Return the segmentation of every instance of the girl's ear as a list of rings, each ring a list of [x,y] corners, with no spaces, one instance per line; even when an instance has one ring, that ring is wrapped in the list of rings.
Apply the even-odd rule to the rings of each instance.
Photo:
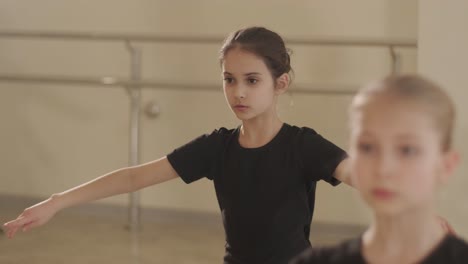
[[[458,152],[451,150],[443,154],[443,171],[441,175],[441,179],[440,179],[442,184],[446,184],[451,175],[453,174],[460,161],[460,156]]]
[[[277,95],[279,95],[287,91],[288,87],[289,89],[290,78],[289,74],[285,73],[284,73],[276,79],[276,84],[275,91]]]

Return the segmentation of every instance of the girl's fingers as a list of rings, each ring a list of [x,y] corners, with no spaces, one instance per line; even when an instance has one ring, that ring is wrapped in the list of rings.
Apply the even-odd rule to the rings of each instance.
[[[23,216],[21,216],[16,219],[12,221],[5,223],[3,226],[6,231],[7,235],[7,237],[12,238],[13,238],[18,230],[21,229],[24,231],[26,231],[35,226],[37,226],[36,221],[31,220]]]
[[[21,215],[16,219],[11,221],[4,224],[4,227],[9,228],[14,228],[19,227],[23,225],[27,222],[28,222],[27,218]]]
[[[439,216],[438,215],[438,219],[442,227],[447,233],[451,234],[455,234],[455,232],[451,226],[446,219],[443,218]]]
[[[19,228],[13,228],[9,230],[8,229],[7,236],[7,237],[11,239],[12,238],[13,238],[18,229]]]

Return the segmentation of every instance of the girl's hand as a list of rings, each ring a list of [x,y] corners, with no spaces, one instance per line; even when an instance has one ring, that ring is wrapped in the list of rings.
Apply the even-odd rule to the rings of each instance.
[[[445,232],[446,230],[446,233],[453,235],[455,235],[455,231],[454,230],[450,225],[447,220],[439,216],[438,215],[438,220],[442,227]]]
[[[27,231],[32,228],[40,226],[46,223],[55,215],[58,210],[56,207],[55,202],[51,198],[44,201],[26,209],[16,219],[6,223],[3,226],[3,227],[8,238],[13,238],[17,231],[21,229],[23,232]]]

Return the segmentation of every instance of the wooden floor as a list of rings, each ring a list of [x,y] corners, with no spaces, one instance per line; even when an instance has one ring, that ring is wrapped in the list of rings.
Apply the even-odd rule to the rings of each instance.
[[[105,263],[120,264],[139,264],[156,263],[173,264],[221,264],[224,251],[224,232],[218,215],[156,210],[145,210],[142,216],[142,229],[138,232],[130,232],[126,226],[127,218],[125,208],[97,205],[88,206],[65,210],[57,215],[51,222],[44,226],[27,233],[21,233],[11,240],[6,238],[4,234],[0,233],[0,264],[19,264],[32,263],[57,264],[61,263],[74,264],[101,264]],[[311,240],[314,245],[321,244],[332,244],[346,238],[353,237],[363,231],[362,227],[319,224],[314,223],[311,232]],[[0,196],[0,219],[1,223],[14,217],[23,210],[25,202],[12,202],[12,198]]]

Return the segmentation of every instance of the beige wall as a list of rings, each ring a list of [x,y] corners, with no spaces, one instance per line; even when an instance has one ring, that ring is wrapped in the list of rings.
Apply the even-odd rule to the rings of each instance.
[[[0,29],[54,30],[152,33],[225,36],[230,31],[249,25],[263,25],[277,31],[285,37],[302,37],[325,36],[379,38],[415,38],[417,34],[417,1],[373,0],[345,1],[338,0],[304,1],[155,1],[146,0],[132,1],[15,1],[0,1]],[[128,99],[123,89],[89,87],[14,84],[0,83],[0,115],[2,122],[0,161],[2,168],[1,193],[44,197],[91,179],[96,176],[127,164],[128,112]],[[192,45],[144,44],[144,77],[172,82],[219,83],[220,92],[144,90],[143,103],[155,100],[160,104],[163,113],[156,119],[142,118],[142,161],[148,161],[166,154],[174,148],[201,134],[221,126],[234,127],[237,123],[226,105],[222,94],[217,53],[219,45]],[[122,44],[106,42],[102,43],[51,41],[0,40],[0,72],[71,75],[80,76],[128,76],[128,56]],[[387,73],[389,69],[388,51],[376,48],[291,47],[294,51],[292,59],[295,72],[294,84],[314,88],[318,85],[356,86]],[[346,96],[296,95],[283,97],[278,108],[285,121],[296,125],[312,127],[331,140],[346,149],[346,109],[350,98]],[[188,186],[177,180],[142,191],[142,205],[147,206],[214,212],[218,210],[211,182],[203,180]],[[321,221],[356,223],[366,223],[366,211],[353,191],[345,185],[334,189],[320,183],[318,192],[315,219]],[[415,71],[416,51],[400,50],[405,57],[404,71]],[[124,204],[128,196],[123,195],[105,201]]]
[[[468,110],[466,102],[468,95],[467,85],[468,81],[468,36],[467,32],[468,18],[468,2],[461,0],[452,1],[448,3],[434,0],[422,0],[420,4],[419,31],[419,48],[418,65],[420,72],[432,78],[446,88],[454,99],[457,109],[458,115],[457,119],[455,145],[461,154],[461,165],[453,179],[442,193],[439,206],[442,215],[448,219],[454,226],[457,232],[468,239],[468,228],[466,224],[468,220],[468,194],[465,189],[468,185],[467,170],[468,142],[464,139],[468,133],[468,120],[465,115]]]

